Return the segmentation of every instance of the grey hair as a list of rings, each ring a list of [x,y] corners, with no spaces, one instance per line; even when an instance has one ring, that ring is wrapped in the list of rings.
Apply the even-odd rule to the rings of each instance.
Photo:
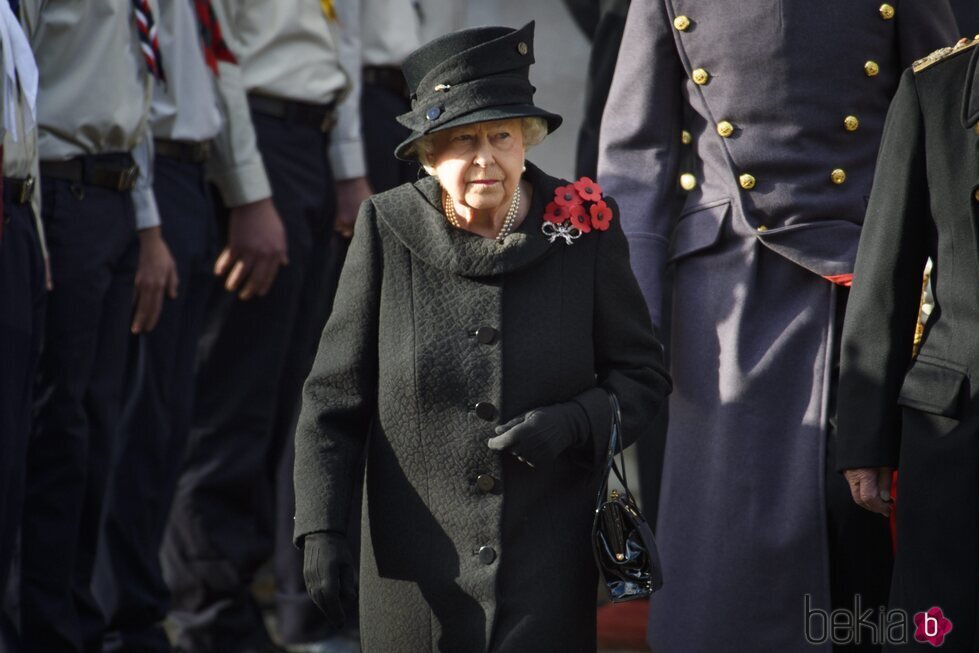
[[[428,134],[421,137],[412,144],[406,154],[416,158],[429,175],[435,175],[433,162],[436,134]],[[546,120],[539,116],[526,116],[521,118],[521,127],[525,149],[528,149],[542,142],[548,134],[548,125]]]

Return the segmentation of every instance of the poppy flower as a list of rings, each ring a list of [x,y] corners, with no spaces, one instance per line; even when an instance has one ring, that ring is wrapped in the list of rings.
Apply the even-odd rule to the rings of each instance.
[[[561,224],[569,218],[569,212],[567,207],[558,204],[552,201],[545,207],[544,220],[555,224]]]
[[[588,215],[588,214],[582,205],[575,205],[569,208],[571,226],[578,229],[582,233],[587,233],[591,231],[591,226]]]
[[[613,215],[612,209],[603,201],[599,201],[590,206],[591,224],[596,230],[603,231],[607,230],[612,219]]]
[[[562,206],[569,207],[575,205],[581,205],[583,201],[573,184],[567,184],[567,185],[559,187],[555,190],[555,195],[554,202]]]
[[[601,200],[601,196],[602,190],[599,184],[591,179],[583,176],[573,184],[579,195],[583,200],[596,202]]]

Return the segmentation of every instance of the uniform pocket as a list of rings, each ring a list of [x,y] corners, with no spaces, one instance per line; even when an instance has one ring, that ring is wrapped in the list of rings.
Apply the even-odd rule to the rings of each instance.
[[[711,247],[720,239],[721,229],[730,211],[730,200],[722,200],[710,204],[697,207],[681,216],[674,230],[669,251],[669,261],[674,262],[682,258]]]
[[[955,364],[935,359],[918,357],[907,373],[899,395],[898,405],[936,415],[958,419],[961,411],[963,390],[968,377],[964,369]]]

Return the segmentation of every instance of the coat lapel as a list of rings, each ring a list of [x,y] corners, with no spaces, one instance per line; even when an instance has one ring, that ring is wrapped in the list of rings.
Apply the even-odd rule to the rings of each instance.
[[[380,219],[413,254],[431,266],[468,277],[479,277],[503,274],[527,267],[556,248],[541,232],[544,202],[562,182],[543,173],[540,169],[528,162],[524,178],[531,182],[534,190],[530,209],[524,222],[501,243],[451,226],[442,212],[441,197],[442,190],[436,178],[430,177],[373,198]]]

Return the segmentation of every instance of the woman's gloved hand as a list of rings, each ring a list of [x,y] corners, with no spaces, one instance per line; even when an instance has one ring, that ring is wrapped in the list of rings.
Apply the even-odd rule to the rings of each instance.
[[[303,572],[307,591],[312,600],[324,614],[331,625],[338,629],[343,627],[345,620],[343,605],[346,600],[355,598],[357,594],[354,563],[346,537],[338,533],[325,531],[310,533],[303,538],[304,559]]]
[[[508,451],[531,466],[550,462],[568,448],[584,445],[590,438],[590,426],[587,415],[583,407],[576,400],[534,409],[494,429],[497,435],[488,441],[488,445],[491,449]]]

